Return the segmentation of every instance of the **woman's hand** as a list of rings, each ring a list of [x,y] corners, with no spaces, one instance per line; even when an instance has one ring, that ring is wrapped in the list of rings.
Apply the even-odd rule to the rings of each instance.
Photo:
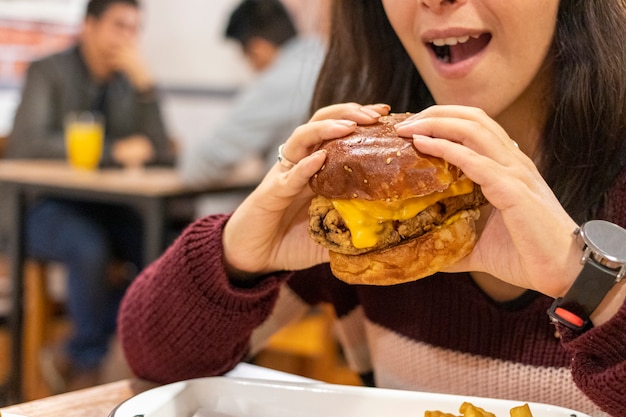
[[[379,116],[389,113],[390,107],[382,104],[364,106],[354,103],[345,103],[322,108],[316,112],[308,123],[297,128],[283,146],[281,152],[285,160],[295,164],[292,168],[288,162],[276,163],[260,184],[238,208],[226,225],[223,236],[225,262],[233,276],[246,277],[281,270],[298,270],[328,261],[328,251],[315,243],[308,235],[308,208],[314,195],[307,184],[309,180],[322,166],[326,157],[325,152],[317,149],[323,141],[344,136],[353,132],[357,124],[371,124],[376,122]]]
[[[442,158],[461,168],[468,177],[481,186],[483,193],[493,208],[473,252],[453,267],[453,271],[476,271],[485,272],[516,286],[533,289],[554,297],[562,295],[571,284],[581,268],[579,261],[581,253],[572,235],[576,225],[565,211],[539,173],[535,165],[518,147],[501,126],[479,109],[460,106],[434,106],[395,126],[400,135],[414,138],[414,144],[419,151]]]

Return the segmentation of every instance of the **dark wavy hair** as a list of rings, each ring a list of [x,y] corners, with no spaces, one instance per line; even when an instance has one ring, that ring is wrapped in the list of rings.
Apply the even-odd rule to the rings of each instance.
[[[622,40],[626,32],[626,0],[560,0],[555,35],[549,55],[553,70],[554,86],[547,94],[549,110],[543,130],[537,163],[542,174],[570,215],[579,223],[596,216],[607,192],[626,160],[626,43]],[[394,111],[419,111],[433,104],[434,100],[389,23],[380,0],[343,0],[333,2],[330,43],[326,60],[321,71],[312,104],[312,110],[334,103],[353,101],[364,103],[389,103]]]

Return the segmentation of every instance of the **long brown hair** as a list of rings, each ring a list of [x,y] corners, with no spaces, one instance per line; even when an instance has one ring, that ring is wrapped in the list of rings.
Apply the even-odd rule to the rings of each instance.
[[[555,83],[548,95],[550,109],[539,150],[539,167],[544,177],[571,216],[579,222],[592,218],[603,202],[605,194],[626,161],[626,46],[622,39],[626,32],[626,0],[560,0],[557,25],[550,55]],[[364,103],[384,102],[391,105],[394,111],[419,111],[435,103],[432,97],[388,21],[380,0],[341,0],[333,2],[331,33],[327,58],[321,71],[312,105],[313,109],[335,103],[353,101]]]

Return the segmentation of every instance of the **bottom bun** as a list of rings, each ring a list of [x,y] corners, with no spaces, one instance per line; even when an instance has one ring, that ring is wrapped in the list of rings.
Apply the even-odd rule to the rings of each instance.
[[[382,286],[398,284],[412,281],[432,275],[457,262],[471,252],[477,240],[475,221],[479,215],[478,209],[460,212],[458,220],[437,228],[419,237],[390,248],[371,252],[359,255],[346,255],[330,251],[330,266],[333,273],[337,278],[350,284],[377,285]]]

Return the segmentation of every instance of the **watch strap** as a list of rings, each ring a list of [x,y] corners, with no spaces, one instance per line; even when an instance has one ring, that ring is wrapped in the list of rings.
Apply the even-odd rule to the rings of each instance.
[[[617,271],[603,265],[588,257],[580,273],[574,283],[565,296],[555,299],[547,313],[553,321],[558,322],[574,330],[579,331],[585,330],[590,324],[589,317],[598,306],[616,282]]]

